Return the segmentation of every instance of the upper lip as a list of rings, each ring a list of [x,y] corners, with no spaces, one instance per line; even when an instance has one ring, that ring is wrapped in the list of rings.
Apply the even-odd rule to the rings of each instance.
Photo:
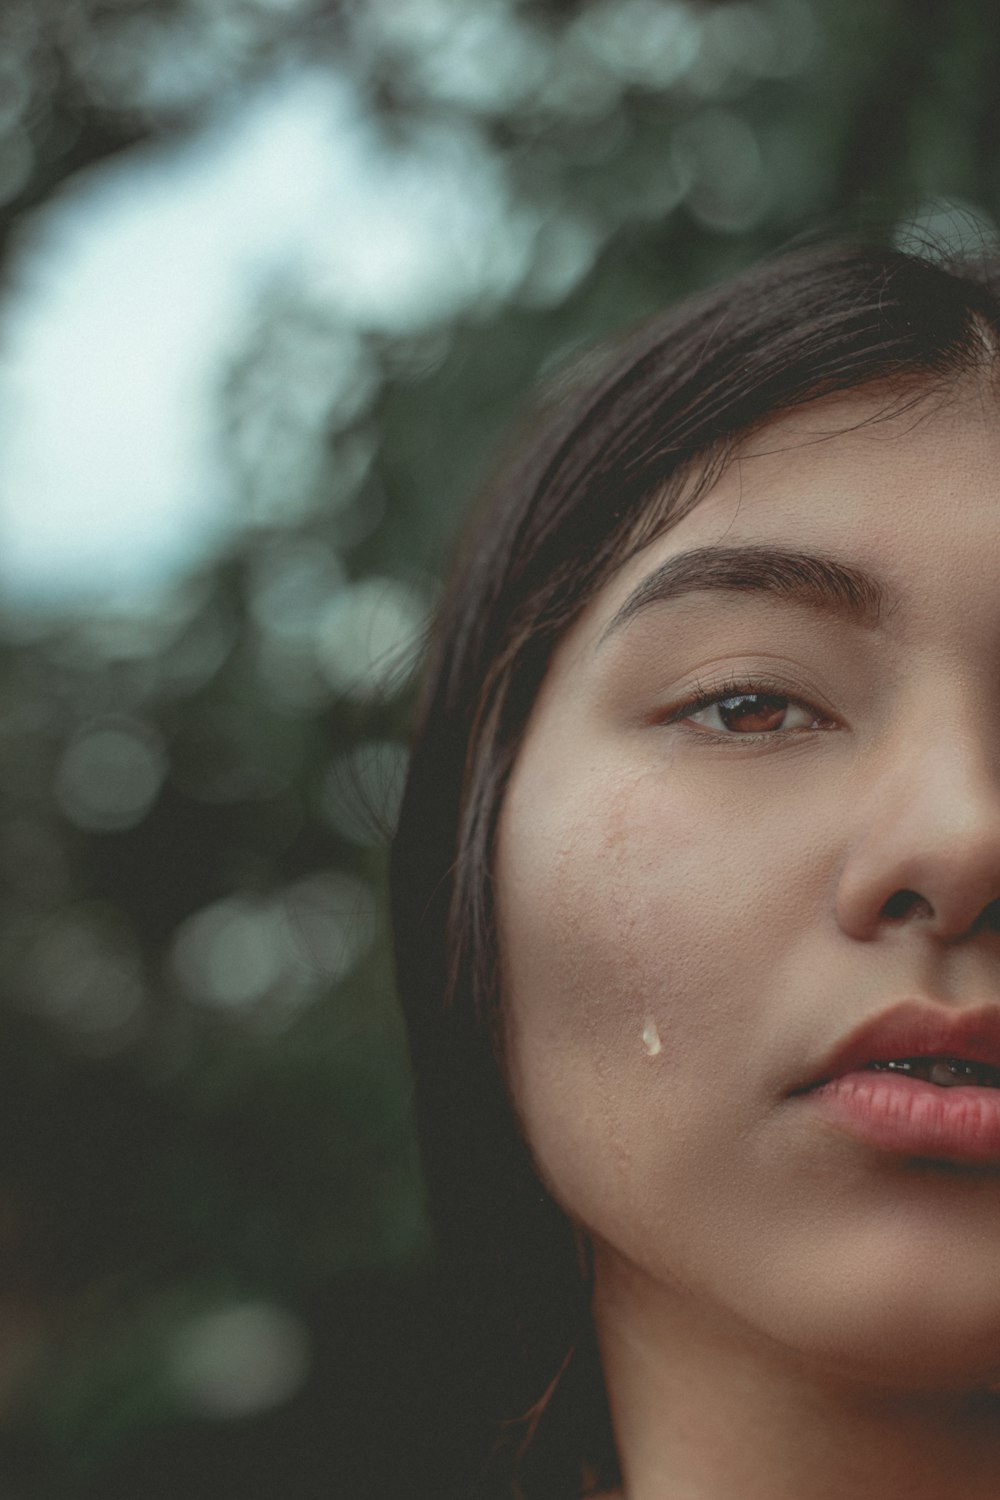
[[[807,1089],[817,1088],[837,1077],[878,1062],[920,1057],[939,1057],[961,1059],[1000,1069],[1000,1006],[993,1005],[956,1010],[928,1002],[906,1000],[859,1024],[834,1050]]]

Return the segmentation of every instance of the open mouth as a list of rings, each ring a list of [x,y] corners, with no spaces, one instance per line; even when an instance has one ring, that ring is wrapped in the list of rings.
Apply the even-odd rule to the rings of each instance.
[[[1000,1069],[985,1064],[954,1057],[917,1056],[913,1057],[870,1062],[864,1070],[887,1071],[927,1082],[943,1088],[959,1086],[971,1086],[998,1089],[1000,1085]]]
[[[829,1122],[865,1144],[909,1160],[936,1161],[1000,1169],[1000,1004],[952,1010],[925,1002],[904,1001],[861,1025],[835,1050],[812,1083],[800,1091]]]

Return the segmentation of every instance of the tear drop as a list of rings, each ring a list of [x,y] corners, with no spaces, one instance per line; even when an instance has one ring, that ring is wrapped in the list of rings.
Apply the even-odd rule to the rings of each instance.
[[[662,1044],[654,1019],[650,1018],[646,1020],[642,1036],[643,1044],[648,1056],[656,1056],[662,1051]]]

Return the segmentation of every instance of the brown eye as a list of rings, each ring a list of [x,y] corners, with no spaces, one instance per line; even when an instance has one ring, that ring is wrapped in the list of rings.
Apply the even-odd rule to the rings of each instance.
[[[813,709],[782,694],[763,692],[748,692],[721,696],[693,707],[689,712],[678,715],[678,720],[722,735],[767,735],[804,729],[828,727],[829,721]]]
[[[747,694],[721,699],[715,706],[719,719],[726,729],[734,732],[757,733],[781,729],[789,712],[789,701],[777,695],[765,694]]]

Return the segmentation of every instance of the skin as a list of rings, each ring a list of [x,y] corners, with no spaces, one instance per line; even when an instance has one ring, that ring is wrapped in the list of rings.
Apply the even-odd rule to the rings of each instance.
[[[1000,893],[1000,432],[993,394],[972,380],[905,413],[864,426],[887,402],[867,392],[816,403],[758,433],[698,507],[619,571],[563,638],[534,708],[501,814],[496,875],[511,1092],[543,1179],[595,1249],[595,1316],[628,1500],[801,1500],[997,1496],[1000,1426],[992,1386],[1000,1384],[1000,1168],[947,1169],[884,1154],[839,1131],[792,1091],[815,1079],[822,1063],[857,1025],[907,997],[957,1007],[1000,1003],[1000,933],[976,920]],[[877,625],[862,625],[761,596],[700,592],[650,606],[602,642],[604,629],[635,585],[669,555],[722,542],[790,546],[866,569],[896,598]],[[683,706],[731,678],[783,690],[791,706],[759,740],[725,728],[716,710]],[[885,903],[904,890],[921,898],[889,916]]]

